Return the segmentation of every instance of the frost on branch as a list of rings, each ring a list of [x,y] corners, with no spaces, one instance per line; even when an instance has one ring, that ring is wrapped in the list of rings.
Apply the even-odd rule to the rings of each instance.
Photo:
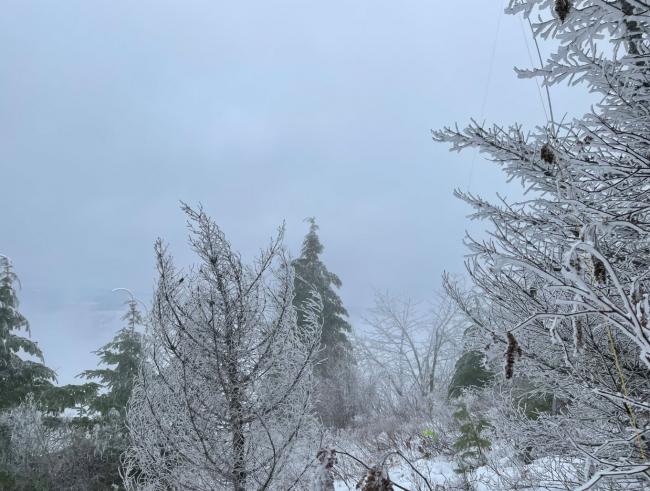
[[[490,343],[492,358],[507,352],[506,377],[527,379],[540,392],[552,395],[560,412],[521,422],[521,444],[537,455],[559,455],[570,465],[588,460],[593,471],[584,483],[639,488],[650,470],[648,436],[650,425],[650,331],[647,325],[647,293],[650,283],[650,71],[648,67],[650,3],[638,0],[585,0],[566,2],[551,0],[511,0],[507,12],[530,18],[537,38],[554,38],[553,51],[541,68],[518,71],[521,76],[540,76],[547,85],[564,81],[581,85],[601,97],[599,103],[581,119],[564,122],[554,121],[529,132],[519,125],[487,127],[474,121],[463,129],[453,126],[432,132],[434,140],[449,143],[453,151],[475,146],[503,169],[507,180],[520,182],[528,196],[521,204],[500,197],[494,202],[460,191],[455,194],[473,207],[473,218],[490,222],[490,236],[485,241],[467,237],[470,254],[467,264],[475,289],[466,296],[449,284],[449,291],[482,334],[478,344]],[[516,333],[516,341],[523,355],[514,372],[508,369],[513,351],[511,333]],[[557,485],[572,487],[580,484],[562,482]]]
[[[416,415],[429,410],[436,399],[444,396],[453,375],[455,358],[463,331],[466,326],[454,302],[442,294],[436,296],[429,312],[424,311],[421,305],[410,299],[393,297],[386,293],[376,292],[375,304],[365,319],[366,327],[363,334],[357,336],[357,348],[361,370],[372,375],[373,390],[377,397],[372,401],[368,398],[363,401],[366,414],[378,413],[391,411],[401,415]]]
[[[312,489],[312,491],[334,491],[334,477],[332,473],[334,465],[336,465],[337,459],[335,450],[331,448],[323,448],[318,451],[316,457],[319,464],[316,467]]]
[[[199,261],[198,266],[186,271],[177,270],[162,241],[155,244],[159,278],[149,322],[147,358],[133,391],[128,410],[128,423],[132,444],[125,457],[125,483],[128,489],[184,489],[207,490],[230,488],[239,491],[258,489],[286,489],[299,483],[318,446],[318,429],[312,414],[312,360],[318,347],[320,299],[312,297],[305,306],[308,320],[299,329],[293,304],[293,271],[282,246],[282,231],[251,265],[245,264],[217,226],[200,208],[197,212],[185,206],[190,234],[189,242]]]

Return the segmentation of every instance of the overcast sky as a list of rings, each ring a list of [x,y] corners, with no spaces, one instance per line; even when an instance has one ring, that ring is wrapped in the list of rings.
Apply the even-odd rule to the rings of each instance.
[[[191,262],[179,200],[204,204],[237,248],[250,255],[264,245],[283,219],[287,222],[287,244],[296,255],[307,226],[302,219],[315,215],[320,227],[326,264],[344,281],[341,295],[355,323],[372,304],[373,288],[426,300],[439,285],[442,271],[462,272],[464,231],[483,228],[466,220],[468,208],[451,196],[455,187],[493,197],[496,192],[512,192],[492,165],[468,152],[457,156],[430,140],[430,129],[475,117],[505,123],[519,121],[531,128],[546,121],[535,82],[517,79],[511,68],[530,65],[519,18],[501,16],[502,0],[217,1],[161,0],[57,1],[3,0],[0,23],[0,253],[10,256],[22,283],[21,306],[50,366],[59,372],[61,383],[74,382],[74,375],[96,364],[92,351],[110,339],[120,325],[118,317],[123,295],[110,292],[115,287],[130,287],[144,303],[149,303],[154,282],[153,243],[158,235],[166,240],[182,265]],[[584,100],[554,91],[555,113],[585,109]]]

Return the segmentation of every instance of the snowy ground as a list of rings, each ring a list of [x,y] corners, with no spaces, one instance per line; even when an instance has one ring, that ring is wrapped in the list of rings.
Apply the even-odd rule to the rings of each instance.
[[[566,462],[562,463],[556,458],[549,457],[534,462],[533,464],[516,469],[505,465],[499,471],[500,477],[491,469],[487,467],[482,467],[476,470],[470,478],[476,491],[491,491],[510,488],[502,482],[503,477],[508,481],[521,482],[522,478],[533,484],[530,490],[542,491],[552,489],[559,489],[557,483],[568,478],[577,478],[574,467]],[[417,470],[426,477],[432,487],[439,485],[444,489],[455,488],[460,482],[460,477],[454,470],[456,464],[442,457],[429,460],[421,460],[415,463]],[[409,466],[405,463],[396,463],[388,468],[389,476],[393,482],[412,491],[417,491],[429,489]],[[335,481],[335,491],[351,491],[356,489],[356,481],[349,479],[347,483],[341,480]]]
[[[438,460],[421,461],[415,465],[420,473],[426,476],[431,485],[437,484],[442,485],[449,484],[450,481],[457,479],[457,475],[454,471],[454,464],[442,458]],[[390,479],[394,482],[404,487],[414,491],[419,489],[416,476],[413,470],[405,463],[392,465],[388,470]],[[344,491],[355,490],[356,483],[349,479],[347,483],[340,480],[335,482],[335,491]]]

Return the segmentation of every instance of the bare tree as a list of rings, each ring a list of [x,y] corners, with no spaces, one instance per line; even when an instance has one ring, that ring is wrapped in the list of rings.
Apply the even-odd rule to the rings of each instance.
[[[442,294],[438,296],[428,312],[424,311],[421,305],[409,299],[398,299],[387,294],[377,292],[375,298],[375,305],[365,320],[368,327],[358,337],[358,346],[364,363],[368,364],[377,384],[382,387],[383,395],[381,399],[392,405],[394,410],[405,407],[425,409],[431,396],[439,389],[446,388],[456,356],[462,334],[462,329],[457,309],[453,301]]]
[[[125,457],[125,482],[128,489],[165,489],[208,490],[229,488],[236,491],[289,488],[296,483],[318,447],[315,419],[312,415],[312,360],[318,348],[319,328],[316,318],[321,304],[317,298],[309,300],[304,308],[309,320],[299,329],[293,304],[293,270],[282,246],[283,229],[252,265],[245,265],[215,223],[200,209],[196,211],[184,205],[190,233],[189,243],[201,262],[196,268],[185,272],[178,271],[161,240],[155,246],[159,278],[150,319],[147,354],[148,359],[135,386],[128,410],[128,422],[132,443]]]

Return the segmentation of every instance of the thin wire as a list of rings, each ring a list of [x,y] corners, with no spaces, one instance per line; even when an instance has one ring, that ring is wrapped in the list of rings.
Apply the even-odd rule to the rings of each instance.
[[[552,126],[551,127],[552,134],[555,136],[555,127],[552,103],[551,101],[549,85],[546,82],[544,85],[546,91],[548,103],[550,117]],[[535,35],[533,27],[531,22],[528,17],[528,21],[531,32],[536,48],[540,64],[540,69],[542,69],[544,65],[539,44]]]
[[[497,21],[496,30],[492,46],[485,88],[482,101],[479,121],[483,121],[486,106],[490,88],[494,62],[499,35],[502,17],[503,17],[504,13],[505,4],[508,0],[502,0]],[[469,172],[467,189],[470,189],[472,181],[476,159],[478,152],[477,150],[473,156]]]
[[[519,17],[521,30],[531,66],[534,66],[534,63],[532,55],[524,26],[522,17]],[[537,88],[538,94],[547,124],[550,122],[548,112],[543,97],[538,79],[536,77],[534,78]],[[550,102],[550,95],[549,100]]]
[[[133,292],[129,289],[127,288],[120,287],[112,289],[112,292],[124,291],[130,295],[132,303],[133,302],[137,302],[141,304],[145,309],[145,311],[148,310],[148,306],[143,302],[134,296]]]

